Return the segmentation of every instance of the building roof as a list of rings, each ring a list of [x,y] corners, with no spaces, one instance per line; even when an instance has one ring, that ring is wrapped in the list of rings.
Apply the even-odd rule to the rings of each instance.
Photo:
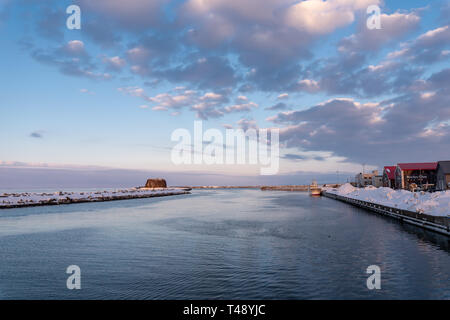
[[[399,163],[398,166],[402,170],[436,170],[437,164],[439,163],[435,162],[429,162],[425,163]]]
[[[384,173],[385,171],[388,177],[388,179],[395,179],[395,172],[396,166],[385,166],[384,169]]]
[[[445,173],[450,173],[450,161],[439,161],[438,163],[438,167]]]

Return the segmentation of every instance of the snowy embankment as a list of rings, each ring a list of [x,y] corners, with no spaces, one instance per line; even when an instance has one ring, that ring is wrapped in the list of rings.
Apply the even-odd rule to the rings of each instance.
[[[390,188],[382,187],[378,188],[371,186],[363,188],[356,188],[347,183],[336,189],[327,188],[325,191],[332,194],[350,198],[374,203],[390,207],[436,216],[450,217],[450,191],[446,191],[430,193],[426,192],[412,192],[405,190],[394,190]]]
[[[5,208],[13,208],[31,206],[65,204],[87,202],[95,202],[130,199],[155,197],[164,196],[184,194],[189,193],[186,189],[180,188],[156,188],[152,189],[140,188],[129,188],[131,189],[126,189],[111,191],[81,192],[63,192],[61,191],[53,193],[6,193],[0,194],[0,209]]]

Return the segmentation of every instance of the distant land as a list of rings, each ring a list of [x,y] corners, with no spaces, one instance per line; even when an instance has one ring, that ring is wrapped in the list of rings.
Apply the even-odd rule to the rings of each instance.
[[[4,167],[0,166],[0,190],[25,190],[42,188],[60,190],[79,188],[127,188],[141,185],[146,177],[165,177],[169,186],[210,186],[214,185],[229,186],[254,186],[277,185],[306,185],[311,183],[312,179],[316,179],[319,184],[337,182],[336,173],[299,172],[287,175],[281,174],[274,176],[251,176],[216,174],[205,172],[185,172],[181,173],[173,172],[134,170],[107,168],[76,168],[72,169],[62,168],[56,168]],[[345,182],[343,177],[354,177],[354,173],[340,173],[340,183]]]

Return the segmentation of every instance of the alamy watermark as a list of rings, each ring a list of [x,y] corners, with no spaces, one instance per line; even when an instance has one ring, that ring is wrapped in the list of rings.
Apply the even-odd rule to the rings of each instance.
[[[381,270],[379,266],[375,265],[370,265],[369,267],[368,265],[366,272],[367,274],[371,274],[368,278],[366,282],[367,288],[370,290],[377,289],[381,289]]]
[[[79,266],[75,265],[71,265],[67,267],[66,272],[66,273],[71,275],[67,278],[66,284],[67,288],[67,289],[71,290],[75,289],[77,290],[81,289],[81,270]]]
[[[219,129],[211,128],[203,132],[203,121],[194,121],[194,131],[193,138],[190,131],[183,128],[179,128],[173,131],[171,135],[171,141],[179,142],[172,148],[171,155],[171,160],[176,165],[187,164],[224,165],[243,164],[260,165],[260,175],[274,175],[278,173],[279,167],[279,128],[267,129],[256,129],[250,128],[245,131],[242,129],[226,129],[225,133],[225,137]]]
[[[71,5],[67,7],[66,12],[66,13],[71,15],[66,19],[66,25],[69,30],[77,29],[81,29],[81,10],[79,6],[77,5]]]
[[[369,16],[366,21],[366,25],[369,30],[380,29],[381,29],[381,10],[379,6],[375,5],[371,5],[367,8],[366,13],[371,16]]]

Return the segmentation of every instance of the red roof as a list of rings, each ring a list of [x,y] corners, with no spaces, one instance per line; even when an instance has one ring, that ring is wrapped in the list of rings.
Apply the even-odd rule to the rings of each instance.
[[[399,166],[401,170],[436,170],[437,166],[437,162],[430,162],[426,163],[399,163],[398,166]]]
[[[395,172],[396,166],[386,166],[384,167],[384,171],[385,171],[387,175],[389,180],[395,179]]]

